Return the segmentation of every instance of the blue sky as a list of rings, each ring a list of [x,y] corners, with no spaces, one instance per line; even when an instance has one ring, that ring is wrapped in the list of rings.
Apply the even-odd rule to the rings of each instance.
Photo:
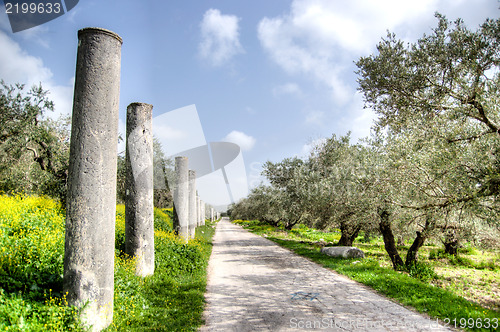
[[[357,89],[354,60],[375,52],[375,46],[388,29],[407,41],[414,41],[437,25],[434,12],[439,11],[450,19],[463,18],[468,26],[474,29],[488,17],[497,18],[500,14],[500,3],[496,0],[428,0],[411,1],[391,0],[270,0],[239,1],[235,0],[143,1],[80,0],[79,4],[67,14],[38,27],[12,34],[4,9],[0,15],[0,77],[10,83],[18,82],[30,84],[41,82],[55,102],[57,114],[69,114],[71,110],[77,46],[77,30],[86,27],[102,27],[116,32],[123,38],[121,79],[120,120],[123,132],[126,108],[132,101],[154,104],[153,116],[192,104],[196,106],[207,142],[231,141],[241,146],[250,185],[257,183],[259,166],[267,160],[276,161],[295,155],[306,155],[308,147],[313,141],[336,134],[342,135],[351,130],[354,139],[367,136],[374,116],[370,109],[365,109]]]

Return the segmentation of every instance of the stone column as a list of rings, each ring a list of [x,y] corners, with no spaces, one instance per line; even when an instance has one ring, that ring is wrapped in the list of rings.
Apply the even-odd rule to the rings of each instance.
[[[205,225],[206,214],[205,203],[204,201],[201,201],[201,216],[200,225]]]
[[[196,193],[196,172],[193,170],[189,170],[189,228],[190,238],[193,239],[195,238],[195,233],[197,222],[197,216]]]
[[[153,146],[152,123],[152,105],[141,103],[131,103],[127,109],[126,138],[126,186],[125,209],[125,252],[129,255],[136,258],[136,275],[143,276],[152,275],[154,271],[154,214],[153,191]]]
[[[176,157],[175,162],[176,184],[174,192],[174,221],[173,226],[178,235],[182,237],[187,242],[189,238],[189,192],[188,169],[188,157]]]
[[[115,33],[104,29],[94,28],[86,28],[78,31],[78,43],[68,174],[63,290],[67,295],[68,304],[80,307],[85,306],[80,318],[85,325],[92,326],[92,331],[99,331],[105,328],[112,322],[113,311],[116,195],[119,95],[122,39]]]
[[[214,219],[214,210],[211,206],[210,211],[210,219],[213,223]]]
[[[197,195],[197,218],[196,222],[198,226],[201,224],[201,200],[198,194]]]

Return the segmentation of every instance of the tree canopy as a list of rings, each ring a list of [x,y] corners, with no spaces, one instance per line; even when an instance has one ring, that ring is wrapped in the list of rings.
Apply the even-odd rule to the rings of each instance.
[[[53,103],[48,97],[49,92],[43,89],[41,85],[34,86],[27,92],[23,84],[7,85],[4,81],[0,81],[0,190],[6,192],[20,192],[45,194],[65,201],[69,150],[69,118],[63,118],[56,121],[43,116],[47,113],[53,111],[54,107]]]
[[[266,215],[278,216],[274,223],[306,223],[322,228],[338,228],[341,232],[341,245],[350,245],[360,230],[367,232],[379,231],[383,236],[386,249],[396,269],[415,265],[419,248],[430,238],[440,239],[450,253],[455,254],[461,240],[470,240],[485,246],[499,243],[492,234],[498,234],[500,223],[498,219],[500,186],[500,115],[499,110],[500,62],[500,20],[487,20],[475,31],[468,30],[461,19],[451,22],[441,15],[436,13],[437,27],[413,43],[404,42],[390,32],[377,46],[377,52],[357,60],[359,89],[364,97],[365,107],[372,109],[378,115],[371,136],[356,144],[351,143],[349,135],[338,137],[334,135],[318,145],[308,159],[289,158],[277,163],[267,163],[263,174],[269,179],[269,188],[254,190],[247,200],[236,204],[232,211],[241,211],[240,204],[255,218]],[[396,242],[412,239],[405,262],[400,258]],[[252,211],[253,201],[270,202],[279,197],[280,205],[259,205],[261,212]]]

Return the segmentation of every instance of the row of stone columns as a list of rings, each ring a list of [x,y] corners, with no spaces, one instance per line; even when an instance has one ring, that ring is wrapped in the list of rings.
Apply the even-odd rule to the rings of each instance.
[[[64,289],[69,304],[82,308],[81,321],[94,331],[100,331],[111,324],[113,316],[116,201],[118,114],[122,39],[114,32],[98,28],[86,28],[78,31],[78,43],[68,175],[64,268]],[[132,103],[127,107],[126,150],[125,252],[136,259],[136,274],[142,276],[154,274],[153,138],[152,129],[152,105],[141,103]],[[187,157],[177,157],[175,161],[176,181],[174,193],[175,225],[177,233],[186,240],[194,237],[196,227],[206,222],[205,204],[196,193],[196,172],[188,169]],[[214,211],[211,206],[210,220],[214,219]]]
[[[204,225],[207,218],[206,213],[206,204],[200,197],[196,189],[196,172],[188,168],[188,157],[179,156],[175,158],[175,178],[176,180],[174,192],[174,229],[186,242],[195,237],[196,227]],[[215,221],[213,212],[210,217],[210,221]],[[213,211],[213,207],[208,207]]]

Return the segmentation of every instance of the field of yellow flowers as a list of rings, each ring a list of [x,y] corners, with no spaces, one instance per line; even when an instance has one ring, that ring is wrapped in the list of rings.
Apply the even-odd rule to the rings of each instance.
[[[81,331],[78,321],[78,309],[67,306],[62,290],[65,212],[59,203],[49,198],[19,195],[15,196],[0,195],[0,331]],[[123,205],[118,205],[116,213],[115,297],[114,320],[108,331],[120,331],[133,329],[150,330],[174,330],[195,331],[198,326],[202,324],[203,296],[206,286],[206,268],[211,251],[211,240],[214,230],[211,224],[198,228],[196,239],[186,244],[182,243],[173,232],[171,218],[172,210],[155,209],[155,274],[149,277],[141,278],[134,275],[133,261],[123,253],[125,228],[125,210]]]

